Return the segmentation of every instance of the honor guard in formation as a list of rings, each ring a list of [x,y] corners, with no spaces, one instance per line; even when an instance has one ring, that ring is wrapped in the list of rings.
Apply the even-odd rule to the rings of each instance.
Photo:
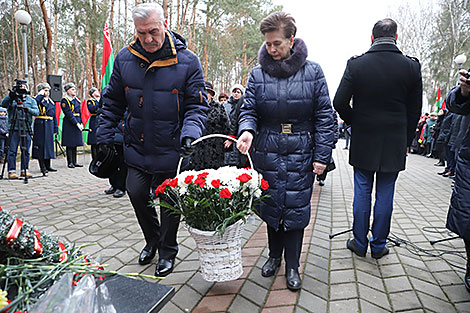
[[[62,130],[62,145],[66,147],[67,162],[69,168],[81,167],[84,166],[77,163],[77,146],[83,146],[83,140],[82,136],[83,126],[80,112],[81,112],[80,100],[76,97],[77,91],[76,86],[72,83],[68,83],[63,87],[66,93],[65,97],[61,101],[61,108],[64,114]]]
[[[91,146],[91,151],[93,159],[96,157],[96,129],[97,123],[96,118],[97,116],[98,106],[100,98],[100,94],[99,90],[95,87],[94,87],[89,90],[89,96],[91,97],[87,102],[87,106],[89,113],[90,111],[89,128],[90,130],[88,135],[87,144]]]
[[[55,172],[56,170],[51,167],[51,159],[55,159],[54,150],[54,135],[58,133],[58,124],[57,122],[55,106],[53,102],[49,97],[50,93],[50,85],[47,83],[38,83],[37,88],[38,93],[35,99],[39,109],[39,115],[35,118],[34,125],[34,131],[32,155],[33,158],[38,160],[41,172],[45,176],[47,172]]]

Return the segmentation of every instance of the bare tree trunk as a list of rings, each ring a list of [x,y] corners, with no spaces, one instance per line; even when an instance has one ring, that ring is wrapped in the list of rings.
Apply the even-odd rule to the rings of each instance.
[[[97,71],[97,67],[96,63],[97,55],[96,56],[97,45],[96,40],[97,42],[97,36],[93,36],[92,41],[92,49],[91,47],[92,53],[91,60],[91,64],[93,75],[93,79],[94,85],[95,87],[99,87],[99,81]],[[92,0],[92,10],[94,14],[97,14],[96,1],[97,0]],[[127,3],[126,0],[125,3]]]
[[[188,50],[194,50],[193,47],[194,46],[195,46],[194,42],[196,41],[195,36],[195,27],[196,23],[195,22],[196,12],[196,8],[198,1],[199,0],[195,0],[193,4],[192,14],[191,17],[190,32],[190,36],[191,40],[188,48],[190,49]]]
[[[246,50],[247,46],[246,41],[243,41],[243,47],[242,62],[241,73],[242,71],[241,84],[245,86],[247,85],[248,76],[246,71],[245,70],[247,67],[247,55]]]
[[[58,59],[59,59],[58,55],[57,46],[58,26],[58,5],[57,0],[54,0],[54,74],[57,74],[58,72]]]
[[[167,20],[168,16],[168,0],[163,0],[163,2],[162,6],[164,11],[164,15]]]
[[[124,45],[128,44],[127,43],[128,37],[128,27],[127,29],[128,23],[128,10],[127,1],[124,1],[124,11],[125,9],[124,16]],[[116,47],[119,48],[121,47]]]
[[[7,61],[7,57],[5,56],[9,55],[9,45],[6,45],[5,48],[7,49],[1,49],[2,51],[3,68],[4,72],[3,89],[3,90],[7,90],[11,85],[10,78],[10,74],[8,70]],[[3,43],[3,33],[5,32],[0,32],[0,39]]]
[[[114,33],[114,6],[115,0],[111,0],[110,16],[109,27],[110,38],[112,43],[112,46],[115,46]]]
[[[30,23],[31,35],[31,51],[30,49],[31,54],[29,56],[31,60],[29,63],[30,63],[33,74],[33,84],[35,87],[38,82],[37,69],[37,60],[36,47],[35,34],[34,27],[34,23]],[[25,0],[25,8],[28,13],[31,14],[30,11],[28,0]]]
[[[116,29],[120,30],[119,31],[115,33],[116,37],[116,47],[119,49],[121,46],[121,36],[120,32],[121,28],[121,15],[122,17],[121,10],[121,0],[118,0],[117,17],[117,25]]]
[[[14,14],[16,10],[16,1],[13,1],[12,6],[11,18],[12,26],[12,30],[13,50],[14,64],[15,70],[15,74],[16,78],[20,78],[20,70],[22,65],[21,61],[21,57],[19,49],[17,34],[18,30],[17,27],[17,23],[15,19],[14,18]]]
[[[46,71],[47,75],[51,74],[51,69],[52,71],[51,64],[51,58],[52,38],[52,34],[51,29],[48,18],[47,11],[45,5],[45,0],[39,0],[41,8],[43,14],[43,18],[46,30],[47,37],[46,52],[45,62],[46,66]]]
[[[90,88],[93,86],[92,81],[92,75],[91,62],[92,64],[91,58],[90,39],[90,34],[88,30],[85,33],[85,40],[86,56],[85,54],[86,62],[86,75],[87,87]]]
[[[83,98],[84,91],[83,88],[85,78],[84,75],[85,69],[84,71],[84,66],[82,58],[80,54],[79,47],[78,37],[79,35],[77,29],[77,27],[75,27],[74,45],[75,50],[76,58],[75,60],[79,59],[80,69],[80,81],[76,82],[80,89],[82,97],[80,98]],[[77,16],[78,12],[75,9],[74,16],[75,20],[75,24],[76,24]]]

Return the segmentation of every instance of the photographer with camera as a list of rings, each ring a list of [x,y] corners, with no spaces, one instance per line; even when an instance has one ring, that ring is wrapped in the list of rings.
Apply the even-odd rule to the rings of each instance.
[[[446,226],[450,230],[458,235],[464,240],[467,257],[466,273],[464,277],[464,283],[466,288],[470,293],[470,182],[468,178],[470,174],[470,127],[467,126],[459,150],[457,150],[457,161],[455,173],[455,180],[453,192],[451,197]],[[459,85],[450,91],[446,99],[447,107],[449,111],[462,116],[462,124],[467,125],[470,118],[470,84],[469,73],[465,70],[460,70],[461,75]]]
[[[28,86],[26,81],[17,79],[16,84],[6,97],[2,101],[0,106],[8,109],[8,122],[10,143],[7,157],[8,165],[8,179],[18,179],[18,175],[16,173],[16,159],[19,144],[21,148],[21,176],[28,178],[33,176],[28,172],[30,155],[29,150],[31,145],[31,141],[33,117],[39,115],[39,110],[35,99],[29,96]]]

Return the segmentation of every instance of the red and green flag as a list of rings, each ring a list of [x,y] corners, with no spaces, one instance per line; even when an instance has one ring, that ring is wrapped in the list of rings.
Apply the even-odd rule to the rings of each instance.
[[[109,30],[107,21],[104,27],[103,42],[103,46],[102,69],[102,88],[109,84],[110,78],[112,73],[114,61],[114,57],[111,43]]]
[[[437,112],[441,109],[443,100],[441,98],[441,90],[440,85],[439,85],[437,93],[436,102],[435,107],[436,105],[436,112]]]
[[[81,112],[82,124],[84,125],[84,129],[89,129],[89,122],[91,114],[88,109],[87,106],[86,100],[85,100],[81,102]],[[85,144],[87,141],[87,140],[89,132],[87,131],[83,131],[82,134],[84,142]]]

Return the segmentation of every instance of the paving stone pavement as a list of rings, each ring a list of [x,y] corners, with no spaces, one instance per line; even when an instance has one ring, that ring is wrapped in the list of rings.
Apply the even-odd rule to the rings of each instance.
[[[350,232],[329,240],[328,234],[349,229],[352,225],[352,168],[347,164],[348,150],[341,149],[345,143],[341,140],[333,154],[338,168],[329,174],[324,187],[315,184],[312,199],[312,219],[305,232],[301,266],[303,288],[297,294],[286,289],[283,265],[275,277],[263,278],[259,271],[267,258],[266,226],[258,219],[252,224],[247,225],[243,235],[243,258],[244,272],[241,278],[235,281],[222,283],[205,282],[198,271],[199,263],[194,241],[182,226],[177,237],[180,247],[174,272],[160,283],[175,286],[177,293],[162,311],[168,313],[193,312],[363,312],[470,312],[470,296],[463,284],[465,262],[463,241],[459,239],[430,246],[429,241],[448,237],[449,233],[444,229],[451,189],[451,180],[435,174],[443,168],[434,167],[435,160],[411,154],[408,159],[407,170],[399,175],[396,189],[392,227],[392,235],[409,241],[435,255],[444,250],[455,250],[461,253],[445,254],[441,257],[424,255],[413,250],[411,245],[402,244],[398,247],[389,241],[390,254],[379,260],[372,259],[369,252],[365,258],[355,256],[345,247],[347,239],[353,237]],[[88,174],[87,167],[91,157],[81,154],[78,158],[86,167],[68,169],[63,158],[53,160],[52,164],[59,172],[32,179],[26,184],[19,180],[0,180],[0,205],[41,229],[78,245],[91,244],[83,249],[95,258],[99,258],[112,270],[130,273],[154,274],[156,259],[148,266],[139,266],[136,258],[145,244],[127,195],[119,200],[102,193],[108,186],[108,182]],[[41,176],[36,161],[31,160],[31,172],[36,176]]]

